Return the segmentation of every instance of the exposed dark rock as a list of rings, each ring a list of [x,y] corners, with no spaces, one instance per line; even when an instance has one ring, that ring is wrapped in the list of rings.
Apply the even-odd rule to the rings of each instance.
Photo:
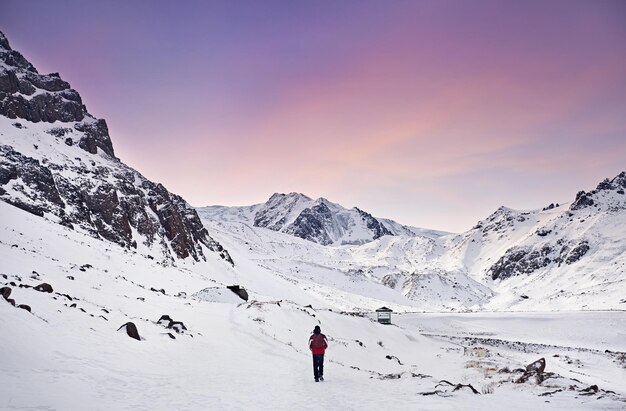
[[[47,283],[43,283],[33,288],[34,290],[42,292],[51,293],[53,292],[53,289],[51,285]]]
[[[76,130],[80,131],[84,133],[84,137],[81,138],[78,145],[84,150],[92,154],[96,154],[98,148],[110,156],[115,158],[113,147],[108,132],[108,127],[105,120],[100,119],[92,123],[79,123],[75,126]]]
[[[538,248],[524,247],[513,247],[506,251],[504,255],[494,264],[490,267],[489,272],[493,280],[500,279],[505,279],[514,276],[525,274],[529,274],[552,263],[556,263],[559,265],[564,262],[569,265],[575,263],[587,253],[590,248],[586,240],[582,240],[578,242],[569,242],[565,243],[561,240],[558,240],[555,246],[548,244],[539,245]]]
[[[124,329],[128,336],[135,339],[141,342],[141,338],[138,332],[136,325],[132,322],[127,322],[127,323],[121,326],[118,330],[119,331],[123,329]]]
[[[75,280],[75,277],[73,276],[66,276],[67,279],[71,280]]]
[[[334,243],[326,230],[326,226],[332,223],[332,214],[326,203],[322,202],[310,208],[304,209],[292,224],[287,228],[285,232],[310,241],[317,242],[323,245],[328,245]]]
[[[164,295],[166,294],[164,289],[156,289],[151,287],[150,290],[154,292],[160,293]]]
[[[592,385],[580,391],[582,395],[588,395],[586,396],[597,394],[599,390],[598,386],[596,385]]]
[[[540,358],[540,359],[526,366],[526,372],[531,372],[542,373],[545,371],[546,363],[545,358]]]
[[[553,375],[550,373],[545,373],[546,362],[544,357],[526,366],[525,370],[523,370],[523,375],[516,379],[514,383],[523,383],[531,381],[537,384],[541,384],[545,379]]]
[[[237,285],[233,285],[231,286],[227,286],[228,289],[239,296],[242,300],[247,301],[248,301],[249,296],[246,290],[243,288]]]
[[[168,332],[169,333],[166,333],[164,334],[168,336],[172,339],[176,339],[176,338],[173,334]]]
[[[574,201],[570,207],[571,210],[577,210],[594,205],[594,200],[590,197],[592,197],[591,193],[588,193],[584,191],[581,191],[577,193],[575,201]]]
[[[167,327],[168,329],[172,329],[177,333],[184,333],[187,329],[183,322],[177,321],[171,321]]]
[[[493,280],[499,279],[503,279],[522,274],[529,274],[540,268],[545,267],[551,263],[550,255],[552,252],[552,248],[546,245],[537,250],[533,250],[522,247],[514,247],[510,249],[491,267],[489,271]]]
[[[479,393],[471,384],[454,384],[446,380],[442,380],[434,387],[437,388],[441,386],[446,386],[453,387],[452,392],[457,391],[466,388],[470,389],[472,393],[476,394],[480,394]]]
[[[2,296],[5,300],[9,298],[12,291],[10,287],[4,287],[0,288],[0,296]]]
[[[10,298],[8,298],[5,300],[14,306],[16,305],[15,300]]]
[[[168,326],[173,320],[172,319],[169,315],[162,315],[157,322],[157,324]]]
[[[31,307],[25,304],[21,304],[16,307],[19,308],[20,308],[25,310],[29,312],[31,312]]]
[[[537,230],[537,235],[543,237],[544,237],[551,233],[553,231],[543,228],[545,229],[541,229]]]
[[[400,365],[403,365],[399,359],[398,357],[390,355],[386,355],[385,358],[389,360],[393,360],[398,361],[396,362]]]
[[[382,224],[370,214],[362,210],[355,208],[360,215],[363,220],[366,224],[367,228],[373,232],[373,239],[377,239],[385,235],[392,235],[394,234],[390,231]]]

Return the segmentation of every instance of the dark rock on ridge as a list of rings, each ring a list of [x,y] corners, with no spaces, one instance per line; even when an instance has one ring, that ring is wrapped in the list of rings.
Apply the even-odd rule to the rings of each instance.
[[[489,272],[493,280],[511,278],[509,277],[525,274],[530,274],[553,263],[560,265],[561,263],[572,264],[580,260],[587,252],[590,248],[586,240],[581,240],[578,242],[570,242],[563,244],[559,241],[554,245],[548,244],[538,245],[537,248],[523,247],[513,247],[507,250],[503,256],[494,264],[490,267]]]

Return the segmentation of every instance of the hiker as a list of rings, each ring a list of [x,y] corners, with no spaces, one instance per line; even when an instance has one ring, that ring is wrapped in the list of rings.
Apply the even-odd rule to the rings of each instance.
[[[312,353],[313,359],[313,363],[314,377],[316,382],[324,381],[323,374],[323,368],[324,354],[325,350],[328,346],[326,336],[322,334],[319,326],[315,326],[313,333],[309,340],[309,347]]]

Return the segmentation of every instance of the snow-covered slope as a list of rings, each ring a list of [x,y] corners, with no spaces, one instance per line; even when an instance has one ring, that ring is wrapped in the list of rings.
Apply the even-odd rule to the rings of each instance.
[[[277,273],[244,264],[231,267],[216,259],[198,262],[182,259],[167,267],[136,252],[46,220],[4,203],[0,203],[0,255],[3,261],[0,281],[16,304],[29,306],[30,312],[0,300],[0,386],[2,390],[0,409],[85,409],[149,409],[156,410],[187,409],[318,409],[340,410],[419,409],[526,409],[530,406],[545,409],[620,409],[626,400],[623,332],[626,320],[622,313],[521,314],[393,314],[393,325],[387,327],[372,320],[372,311],[344,312],[335,305],[341,298],[326,298]],[[310,355],[305,344],[314,325],[320,325],[329,340],[323,385],[313,382]],[[224,286],[235,281],[246,285],[250,298],[247,302],[230,293]],[[546,359],[545,373],[525,373],[525,366],[542,357]],[[136,326],[140,340],[131,339],[126,333],[130,321]],[[51,292],[42,292],[33,287],[42,283],[51,284]],[[342,293],[328,286],[324,292],[341,297]],[[575,332],[575,327],[584,327],[585,333]]]
[[[439,232],[435,230],[425,230],[402,225],[392,220],[375,218],[370,214],[356,207],[347,209],[324,198],[314,200],[307,196],[299,193],[280,194],[276,193],[265,203],[250,206],[238,207],[210,206],[196,209],[208,220],[238,222],[289,234],[307,240],[324,245],[362,244],[373,241],[386,235],[417,236],[437,237],[446,233]]]

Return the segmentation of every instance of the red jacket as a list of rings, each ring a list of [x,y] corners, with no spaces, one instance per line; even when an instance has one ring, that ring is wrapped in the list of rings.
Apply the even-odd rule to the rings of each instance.
[[[310,337],[309,342],[309,347],[314,355],[323,354],[325,353],[325,349],[328,347],[327,340],[325,335],[320,333],[321,334],[314,334]]]

